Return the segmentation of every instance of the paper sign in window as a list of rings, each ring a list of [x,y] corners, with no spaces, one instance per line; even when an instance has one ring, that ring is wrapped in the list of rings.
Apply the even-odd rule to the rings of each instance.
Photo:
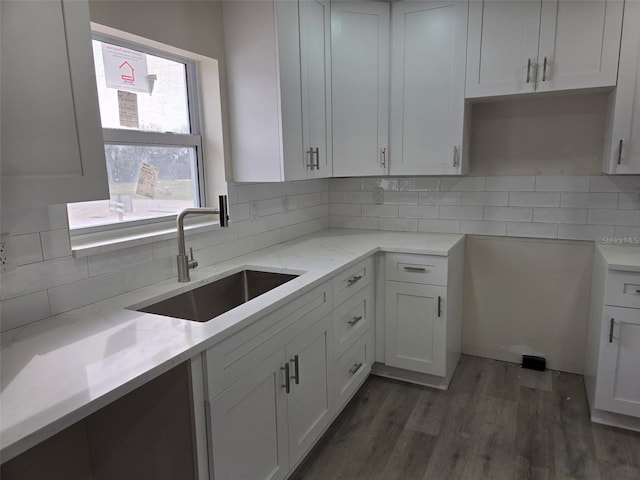
[[[102,51],[106,83],[106,87],[135,92],[150,93],[150,87],[148,75],[147,61],[146,54],[137,51],[114,45],[102,43]]]
[[[137,97],[136,93],[118,90],[118,99],[119,121],[121,126],[133,128],[139,128],[139,121]]]
[[[155,197],[155,193],[158,180],[158,169],[150,164],[143,162],[141,165],[137,183],[136,194],[152,199]]]

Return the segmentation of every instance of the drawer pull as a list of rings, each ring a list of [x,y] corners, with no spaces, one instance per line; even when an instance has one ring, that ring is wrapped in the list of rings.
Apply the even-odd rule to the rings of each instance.
[[[363,362],[358,362],[358,363],[354,365],[350,370],[349,368],[349,372],[351,375],[355,375],[360,369],[363,365]]]
[[[363,316],[360,315],[360,316],[353,317],[352,319],[347,322],[349,325],[353,326],[359,322],[361,319],[362,321]]]
[[[361,275],[357,275],[347,280],[347,281],[349,285],[350,286],[354,284],[359,281],[362,277]]]
[[[634,292],[638,295],[640,295],[640,289],[638,289]]]
[[[299,357],[300,356],[296,355],[290,361],[294,363],[294,375],[290,378],[293,378],[296,385],[299,384],[300,379],[299,370]]]
[[[284,371],[285,379],[285,384],[281,385],[282,388],[285,388],[285,392],[289,395],[291,387],[290,382],[290,371],[289,362],[285,363],[284,367],[279,368]]]
[[[437,317],[441,317],[442,313],[441,309],[442,303],[442,297],[440,296],[438,296],[437,307]]]
[[[610,321],[609,339],[609,343],[612,343],[613,339],[613,334],[615,321],[614,318],[611,318]]]
[[[410,272],[426,273],[427,271],[428,270],[424,267],[420,267],[406,266],[404,268],[405,271]]]

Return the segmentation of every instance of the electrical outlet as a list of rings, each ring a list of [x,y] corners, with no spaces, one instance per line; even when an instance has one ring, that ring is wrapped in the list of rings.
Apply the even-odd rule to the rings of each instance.
[[[11,255],[10,246],[10,234],[4,234],[0,236],[0,272],[3,273],[9,272],[15,270],[14,260]]]
[[[381,187],[375,187],[373,190],[373,200],[374,204],[383,204],[384,202],[384,189]]]
[[[250,203],[250,207],[251,219],[253,220],[257,220],[259,217],[258,213],[258,209],[257,202],[255,201],[251,201]]]

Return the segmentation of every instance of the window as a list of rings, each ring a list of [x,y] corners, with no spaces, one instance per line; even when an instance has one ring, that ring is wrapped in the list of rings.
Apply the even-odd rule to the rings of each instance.
[[[183,208],[201,205],[203,196],[202,160],[202,142],[195,62],[143,46],[97,34],[92,41],[101,118],[102,122],[110,193],[110,200],[68,204],[69,225],[72,230],[87,232],[141,223],[157,222],[173,218]]]

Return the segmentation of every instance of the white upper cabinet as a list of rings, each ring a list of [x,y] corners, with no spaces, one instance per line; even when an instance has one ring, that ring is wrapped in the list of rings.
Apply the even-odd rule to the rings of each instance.
[[[610,120],[609,131],[605,138],[605,149],[603,157],[603,172],[611,174],[640,174],[640,78],[639,73],[640,63],[640,2],[626,2],[624,9],[624,26],[622,36],[618,82],[616,90],[610,96]]]
[[[332,89],[333,139],[333,176],[381,175],[388,172],[387,153],[388,149],[389,93],[389,55],[390,5],[385,2],[363,1],[347,1],[332,3],[331,20]]]
[[[394,175],[417,175],[421,174],[446,175],[466,173],[466,167],[463,131],[465,112],[464,94],[468,4],[467,0],[446,1],[407,1],[392,3],[391,133],[390,158],[390,173]]]
[[[623,10],[623,0],[537,0],[527,1],[484,0],[470,2],[469,21],[469,44],[467,62],[466,97],[480,97],[544,91],[550,91],[615,86],[616,82]]]
[[[24,207],[103,199],[109,198],[108,182],[92,52],[88,3],[84,1],[4,1],[0,2],[1,86],[1,186],[3,207]]]
[[[330,176],[330,11],[328,1],[300,0],[300,2],[286,1],[226,1],[223,5],[230,135],[233,172],[233,180],[241,182],[298,180],[320,176]]]

